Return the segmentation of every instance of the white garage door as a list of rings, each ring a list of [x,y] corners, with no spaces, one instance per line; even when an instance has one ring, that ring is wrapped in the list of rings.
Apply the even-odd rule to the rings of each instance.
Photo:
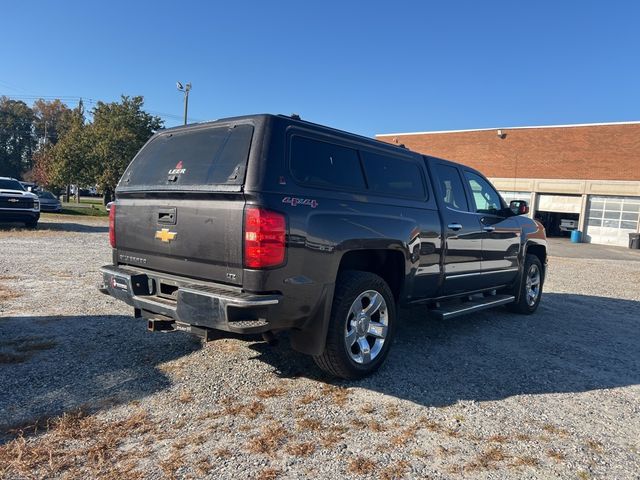
[[[537,211],[568,213],[580,214],[581,210],[582,202],[581,196],[553,195],[541,195],[538,196],[538,202]]]
[[[586,239],[592,243],[628,246],[628,234],[638,232],[638,226],[640,218],[640,197],[590,197],[587,212],[588,217]]]

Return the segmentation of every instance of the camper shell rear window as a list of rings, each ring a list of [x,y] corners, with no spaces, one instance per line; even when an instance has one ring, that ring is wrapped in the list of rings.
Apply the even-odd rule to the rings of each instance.
[[[140,150],[125,172],[118,186],[119,190],[187,190],[195,187],[199,189],[216,186],[239,186],[243,184],[254,128],[249,124],[238,124],[234,125],[218,125],[167,132],[157,135]]]

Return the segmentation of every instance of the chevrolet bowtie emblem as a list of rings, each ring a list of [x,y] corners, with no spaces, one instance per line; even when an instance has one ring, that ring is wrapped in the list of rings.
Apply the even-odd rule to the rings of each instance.
[[[169,242],[175,238],[177,236],[177,232],[173,232],[169,231],[169,229],[164,228],[159,231],[156,231],[155,235],[155,239],[159,239],[163,242]]]
[[[12,203],[16,203],[20,201],[19,200],[15,198],[9,198],[8,201]]]

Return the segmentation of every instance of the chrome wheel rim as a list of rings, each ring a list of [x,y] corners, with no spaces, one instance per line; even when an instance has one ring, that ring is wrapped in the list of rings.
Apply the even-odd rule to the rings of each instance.
[[[364,365],[370,363],[380,354],[388,333],[388,311],[386,302],[382,294],[374,290],[367,290],[356,297],[349,310],[347,316],[344,335],[346,348],[352,360],[356,363]]]
[[[534,306],[540,294],[541,280],[541,276],[539,268],[535,264],[530,267],[527,275],[526,284],[526,298],[528,306]]]

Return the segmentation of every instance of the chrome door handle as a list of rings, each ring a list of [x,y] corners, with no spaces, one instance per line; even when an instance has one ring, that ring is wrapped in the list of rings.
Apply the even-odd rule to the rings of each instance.
[[[448,228],[452,230],[457,230],[455,231],[462,229],[462,225],[459,223],[450,223],[449,225],[448,223]]]
[[[495,230],[495,227],[493,226],[487,226],[483,227],[483,230],[487,232],[491,232]]]

